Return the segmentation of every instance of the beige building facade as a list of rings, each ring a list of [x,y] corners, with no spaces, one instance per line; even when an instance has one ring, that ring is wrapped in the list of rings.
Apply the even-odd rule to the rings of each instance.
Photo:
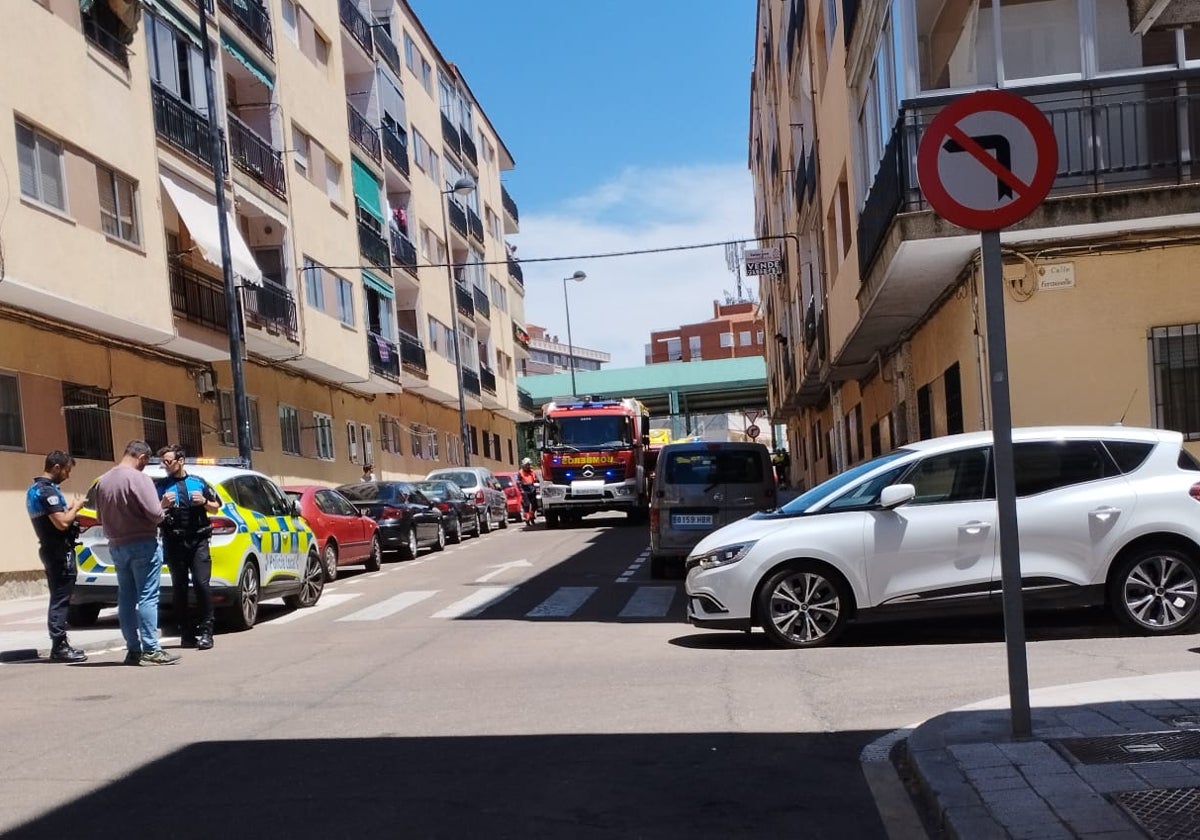
[[[456,66],[444,57],[407,4],[399,0],[330,3],[287,0],[20,0],[7,9],[0,33],[0,123],[7,125],[0,145],[0,392],[0,526],[12,539],[0,562],[0,584],[41,577],[22,496],[50,449],[68,449],[79,463],[67,491],[82,493],[132,439],[181,443],[197,456],[229,457],[238,455],[214,168],[223,172],[232,268],[244,335],[243,357],[254,467],[284,482],[343,483],[357,479],[368,461],[383,478],[416,478],[437,467],[466,461],[499,470],[516,464],[515,423],[532,417],[530,400],[516,388],[516,367],[523,358],[524,285],[505,238],[518,232],[518,208],[500,180],[515,162]],[[214,74],[214,97],[206,95],[201,5]],[[461,435],[456,352],[461,360],[467,435]],[[222,135],[222,154],[214,158],[208,132],[214,120]],[[475,187],[462,196],[451,191],[464,177]]]
[[[793,475],[808,487],[847,467],[913,440],[992,427],[978,235],[950,224],[930,210],[915,174],[915,157],[924,129],[944,105],[969,91],[999,87],[1031,99],[1048,118],[1058,140],[1058,173],[1049,198],[1028,218],[1003,232],[1005,311],[1013,420],[1018,425],[1120,422],[1179,430],[1200,443],[1200,299],[1193,292],[1200,249],[1200,29],[1131,32],[1124,0],[966,0],[954,4],[925,0],[760,0],[752,90],[749,162],[755,182],[757,231],[765,244],[780,244],[787,256],[784,274],[761,282],[771,418],[787,428]]]

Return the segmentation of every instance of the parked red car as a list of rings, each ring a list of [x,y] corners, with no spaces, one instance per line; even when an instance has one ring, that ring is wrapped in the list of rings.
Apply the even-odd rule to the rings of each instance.
[[[363,564],[367,571],[378,571],[381,565],[382,547],[377,533],[378,523],[371,517],[363,514],[338,491],[329,487],[304,485],[283,487],[289,497],[299,503],[301,514],[315,534],[321,551],[326,581],[335,580],[341,567]]]
[[[521,517],[521,502],[520,493],[517,483],[518,479],[516,473],[508,472],[496,472],[495,476],[502,486],[505,495],[507,515],[512,521],[519,521]]]

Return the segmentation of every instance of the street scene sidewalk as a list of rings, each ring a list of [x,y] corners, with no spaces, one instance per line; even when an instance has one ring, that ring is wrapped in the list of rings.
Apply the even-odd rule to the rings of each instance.
[[[1174,839],[1200,837],[1200,671],[1186,671],[1053,687],[1031,691],[1033,737],[1014,739],[1007,696],[953,710],[924,722],[906,734],[907,757],[933,816],[934,828],[961,840],[1000,838]]]

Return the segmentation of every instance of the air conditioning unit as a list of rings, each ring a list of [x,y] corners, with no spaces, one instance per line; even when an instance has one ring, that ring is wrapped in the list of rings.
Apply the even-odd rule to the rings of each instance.
[[[210,370],[201,370],[194,373],[194,381],[197,394],[203,401],[211,401],[215,399],[216,393],[216,383],[214,373]]]

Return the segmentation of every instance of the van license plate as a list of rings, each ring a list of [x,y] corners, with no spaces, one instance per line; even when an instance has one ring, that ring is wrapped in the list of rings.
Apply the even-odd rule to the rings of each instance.
[[[700,515],[696,514],[680,514],[671,516],[671,523],[673,527],[708,527],[712,525],[713,519],[711,514]]]

